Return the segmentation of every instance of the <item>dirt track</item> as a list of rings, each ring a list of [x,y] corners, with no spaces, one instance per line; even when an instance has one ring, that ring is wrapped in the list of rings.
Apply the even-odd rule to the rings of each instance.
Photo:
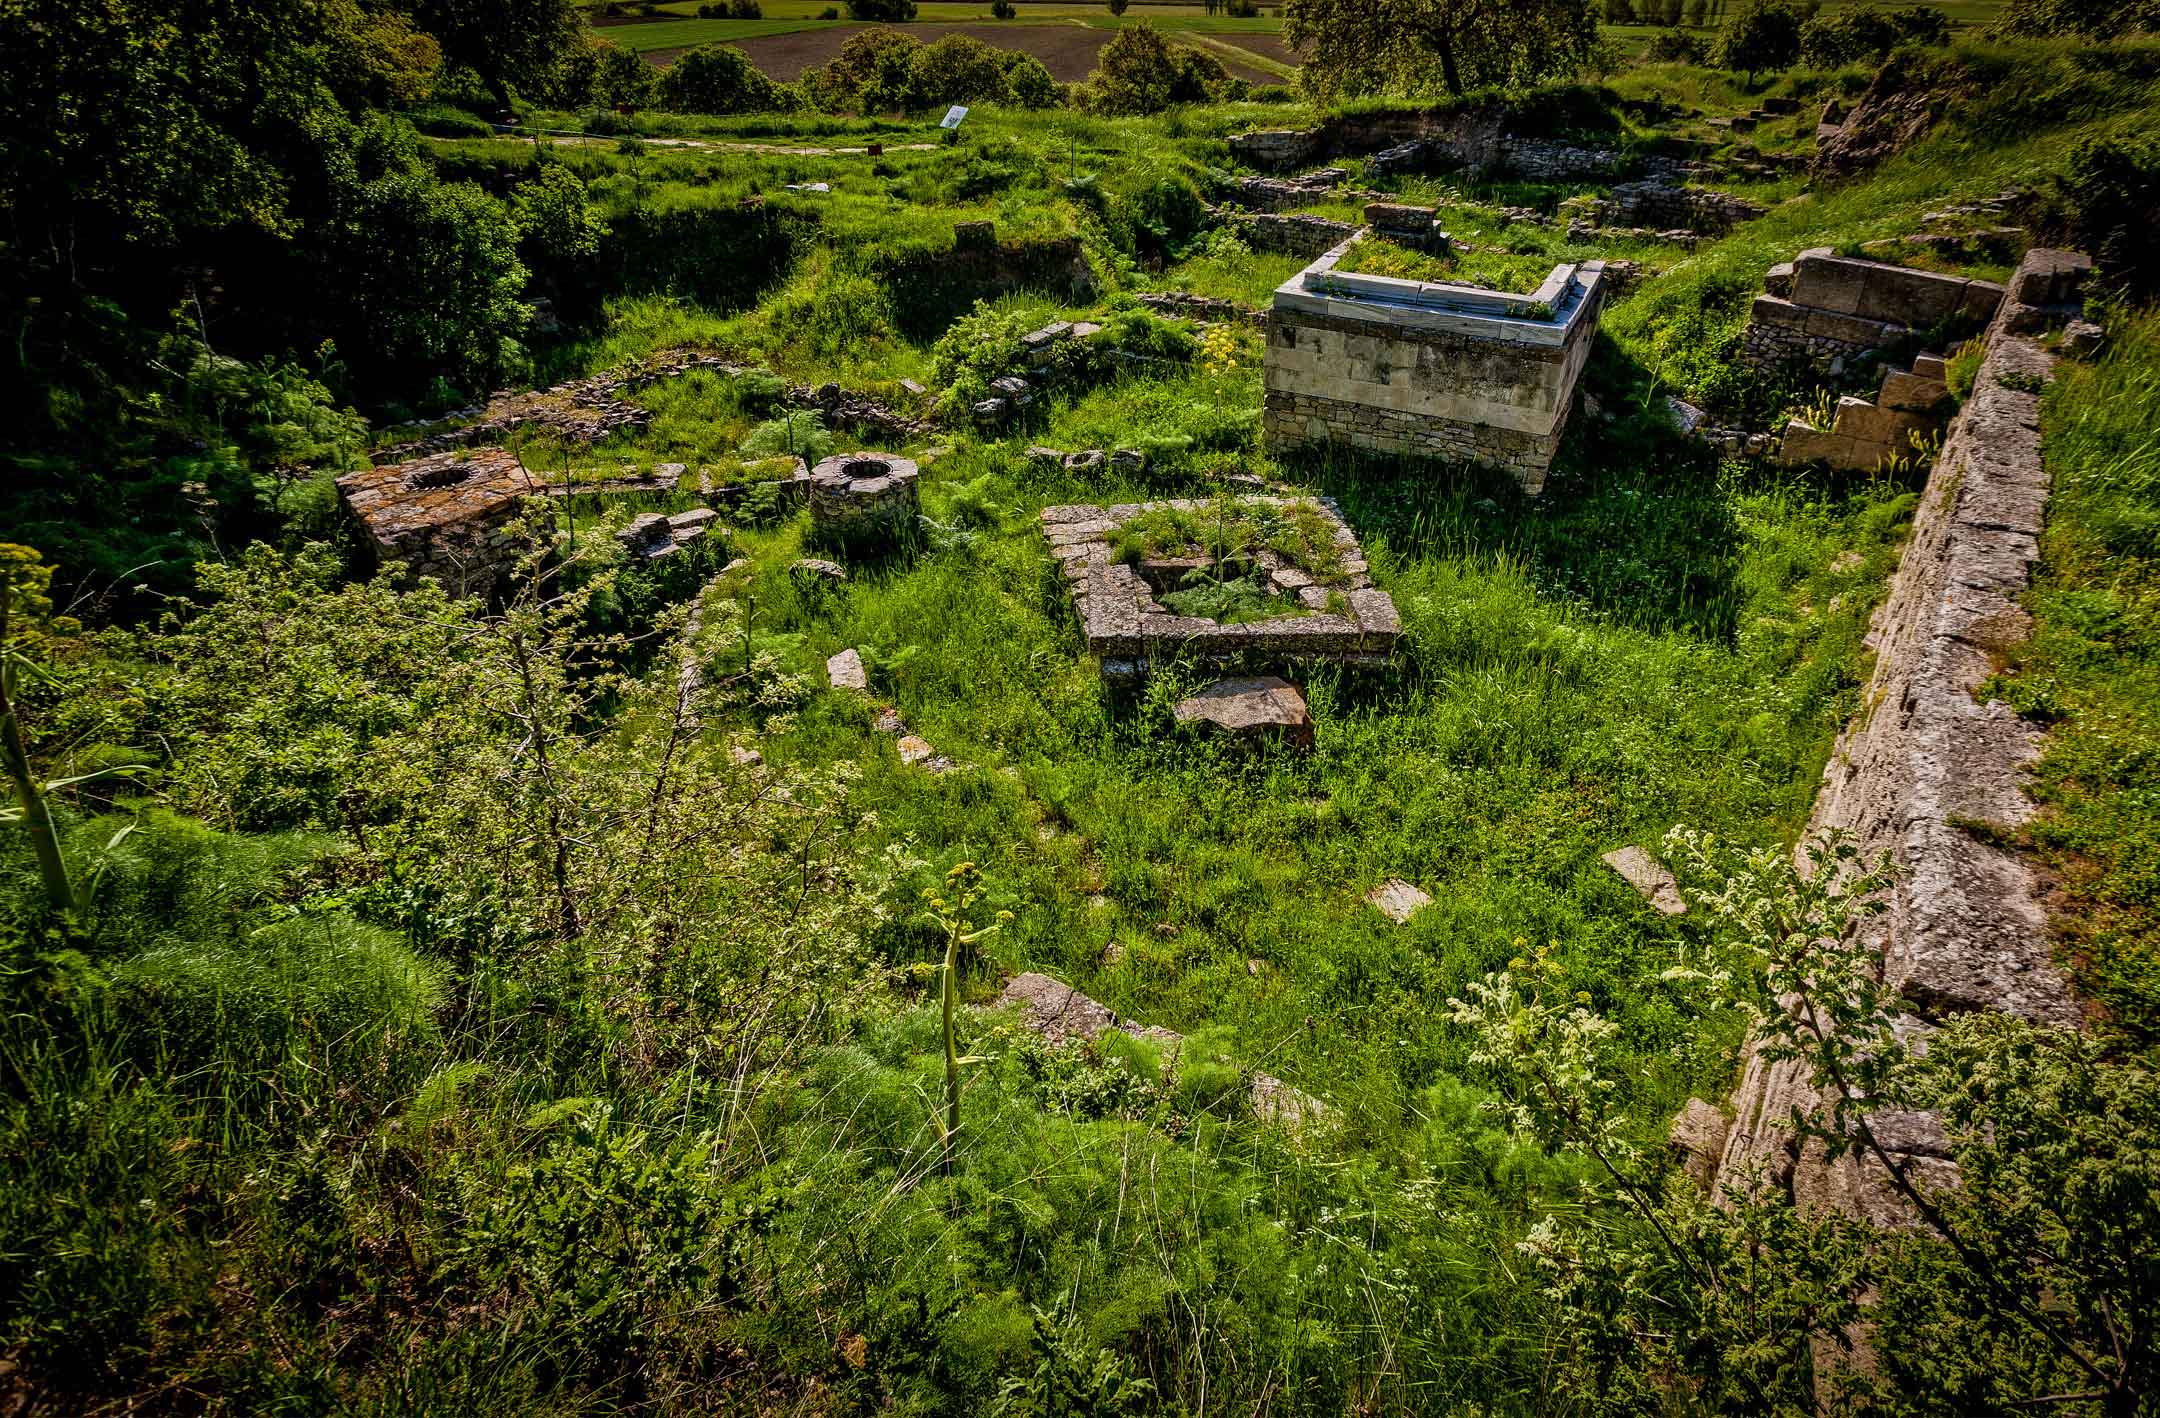
[[[1115,32],[1074,24],[956,23],[948,24],[910,24],[896,29],[927,44],[947,34],[963,34],[998,48],[1023,52],[1040,60],[1059,83],[1084,81],[1095,66],[1097,53]],[[843,25],[786,34],[730,40],[767,76],[779,82],[793,82],[807,69],[831,61],[851,35],[872,26]],[[1233,76],[1255,84],[1282,83],[1281,77],[1256,67],[1236,63],[1216,48],[1195,46],[1224,63]],[[1280,48],[1278,36],[1258,32],[1251,36],[1219,36],[1274,57]],[[672,62],[680,50],[657,50],[646,53],[646,59],[663,67]]]

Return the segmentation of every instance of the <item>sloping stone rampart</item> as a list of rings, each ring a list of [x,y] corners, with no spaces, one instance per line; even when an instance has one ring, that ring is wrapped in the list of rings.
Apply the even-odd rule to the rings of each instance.
[[[1937,1022],[1966,1011],[1999,1010],[2052,1025],[2077,1025],[2082,1017],[2068,979],[2053,962],[2039,886],[2024,859],[1974,834],[1971,823],[2018,827],[2033,815],[2023,776],[2041,749],[2041,733],[2000,702],[1978,697],[2001,653],[2029,634],[2029,620],[2019,604],[2035,560],[2050,483],[2040,452],[2038,387],[2054,359],[2032,336],[2034,306],[2010,299],[1996,313],[1973,397],[1956,418],[1925,490],[1911,539],[1871,633],[1878,658],[1862,709],[1831,757],[1810,826],[1849,832],[1866,855],[1888,854],[1898,872],[1882,913],[1864,924],[1887,980],[1919,1010],[1901,1030],[1917,1046]],[[1738,1183],[1758,1164],[1802,1205],[1834,1205],[1889,1225],[1907,1219],[1876,1164],[1853,1153],[1831,1164],[1813,1146],[1803,1152],[1780,1123],[1794,1108],[1816,1102],[1801,1065],[1750,1055],[1720,1167],[1720,1178]],[[1871,1120],[1888,1147],[1934,1184],[1954,1176],[1940,1124],[1930,1116],[1898,1114]],[[2036,251],[2026,259],[2052,274],[2023,284],[2061,301],[2065,253]]]

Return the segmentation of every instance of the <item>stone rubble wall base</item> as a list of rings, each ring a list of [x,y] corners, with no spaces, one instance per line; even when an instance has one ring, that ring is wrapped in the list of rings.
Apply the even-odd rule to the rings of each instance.
[[[1870,634],[1878,658],[1860,713],[1841,737],[1825,774],[1809,828],[1846,830],[1869,858],[1887,852],[1898,872],[1884,911],[1865,927],[1887,979],[1921,1011],[1902,1020],[1900,1034],[1918,1046],[1937,1021],[1971,1010],[2003,1010],[2043,1024],[2076,1026],[2082,1018],[2068,978],[2054,963],[2040,888],[2025,860],[1958,825],[1975,821],[2015,829],[2034,813],[2023,778],[2042,748],[2042,734],[1999,701],[1976,698],[2000,654],[2029,635],[2030,620],[2018,603],[2036,559],[2050,482],[2040,451],[2038,387],[2054,359],[2032,336],[2044,307],[2011,298],[1995,314],[1973,397],[1958,414],[1926,486],[1910,540]],[[1794,1108],[1819,1104],[1800,1064],[1768,1062],[1752,1049],[1733,1106],[1734,1121],[1717,1170],[1721,1184],[1743,1185],[1757,1166],[1799,1205],[1835,1205],[1885,1225],[1909,1224],[1908,1212],[1874,1162],[1851,1154],[1830,1164],[1816,1147],[1800,1148],[1782,1124]],[[1927,1115],[1877,1114],[1870,1121],[1890,1152],[1911,1159],[1921,1181],[1938,1184],[1956,1178],[1939,1122]],[[2045,249],[2029,252],[2015,288],[2040,291],[2057,307],[2089,261]]]
[[[1494,321],[1492,337],[1410,328],[1389,322],[1377,302],[1373,319],[1347,319],[1276,307],[1270,321],[1262,430],[1271,447],[1337,444],[1373,451],[1485,464],[1511,473],[1530,496],[1540,493],[1573,404],[1574,388],[1594,339],[1600,296],[1595,289],[1585,299],[1592,302],[1561,345],[1530,345],[1506,337],[1506,321]]]

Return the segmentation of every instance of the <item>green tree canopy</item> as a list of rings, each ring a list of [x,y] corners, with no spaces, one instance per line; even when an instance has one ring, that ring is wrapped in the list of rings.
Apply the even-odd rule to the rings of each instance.
[[[1450,95],[1482,87],[1524,85],[1569,74],[1590,55],[1597,39],[1597,9],[1590,0],[1289,0],[1284,37],[1305,56],[1300,81],[1318,102],[1361,93],[1421,94],[1435,91],[1435,77]]]
[[[582,41],[580,12],[573,0],[415,0],[411,7],[416,24],[440,42],[446,61],[472,68],[506,109],[510,105],[510,85],[543,85],[566,51]]]
[[[1742,0],[1725,24],[1719,38],[1716,61],[1720,67],[1744,73],[1751,85],[1758,73],[1787,69],[1799,59],[1803,27],[1812,15],[1812,7],[1804,10],[1784,0]]]

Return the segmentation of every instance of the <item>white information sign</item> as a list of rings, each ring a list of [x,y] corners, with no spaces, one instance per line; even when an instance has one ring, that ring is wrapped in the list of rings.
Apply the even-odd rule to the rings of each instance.
[[[955,105],[950,108],[939,126],[944,129],[957,129],[969,111],[968,107]]]

